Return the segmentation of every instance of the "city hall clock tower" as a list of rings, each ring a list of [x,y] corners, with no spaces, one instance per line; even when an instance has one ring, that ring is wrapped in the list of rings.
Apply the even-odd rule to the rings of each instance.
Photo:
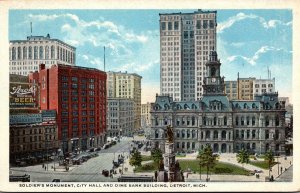
[[[215,51],[211,51],[209,57],[209,61],[206,63],[207,75],[204,79],[204,83],[203,88],[204,91],[203,95],[226,95],[225,92],[225,88],[224,79],[225,78],[220,76],[220,68],[221,64],[220,61],[217,56],[217,52]]]

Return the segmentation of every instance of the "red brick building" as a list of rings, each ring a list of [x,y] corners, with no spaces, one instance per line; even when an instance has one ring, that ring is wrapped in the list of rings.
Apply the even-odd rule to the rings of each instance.
[[[35,81],[39,83],[40,89],[40,106],[41,110],[50,110],[55,109],[57,112],[58,138],[61,142],[61,147],[64,153],[67,152],[74,152],[89,149],[89,148],[102,146],[105,142],[106,128],[106,73],[97,69],[82,67],[57,64],[52,66],[48,69],[46,69],[44,64],[41,64],[39,71],[29,74],[29,78],[31,82]]]

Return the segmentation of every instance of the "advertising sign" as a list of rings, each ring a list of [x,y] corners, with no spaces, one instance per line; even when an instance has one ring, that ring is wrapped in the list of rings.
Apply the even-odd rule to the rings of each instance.
[[[37,86],[29,83],[11,83],[10,86],[10,108],[36,108],[38,107],[37,98]]]

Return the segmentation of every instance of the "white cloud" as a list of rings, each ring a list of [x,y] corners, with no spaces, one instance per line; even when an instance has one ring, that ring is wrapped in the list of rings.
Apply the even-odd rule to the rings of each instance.
[[[250,64],[252,65],[256,65],[257,61],[261,56],[262,55],[266,53],[266,52],[273,51],[277,51],[284,50],[280,48],[276,48],[271,46],[263,46],[257,50],[252,57],[247,57],[239,55],[228,56],[226,59],[228,60],[226,61],[232,62],[239,58],[243,59],[244,60]]]
[[[285,23],[279,20],[271,20],[267,21],[262,17],[252,14],[246,14],[241,12],[236,15],[229,18],[228,20],[218,23],[217,29],[218,33],[222,33],[227,29],[234,25],[236,23],[243,20],[248,19],[257,19],[263,27],[268,29],[277,27],[279,25],[284,25],[288,26],[292,24],[292,21]]]

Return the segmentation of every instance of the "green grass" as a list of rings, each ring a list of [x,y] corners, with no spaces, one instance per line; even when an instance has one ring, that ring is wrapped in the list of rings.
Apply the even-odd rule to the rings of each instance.
[[[147,161],[152,160],[151,156],[143,155],[142,156],[142,161]]]
[[[228,163],[222,162],[217,161],[215,167],[210,172],[214,174],[222,174],[241,175],[249,175],[249,171],[246,170],[241,167],[233,165]],[[197,160],[179,160],[180,165],[182,170],[187,170],[189,167],[191,171],[195,171],[196,173],[200,173],[199,161]],[[201,170],[201,174],[203,173],[204,175],[207,171],[205,170],[207,169],[202,167]]]
[[[269,167],[268,162],[264,161],[250,161],[250,163],[248,164],[250,164],[263,169],[269,169]],[[271,167],[277,164],[277,162],[274,162],[271,166]]]
[[[157,170],[158,168],[158,167],[155,163],[151,162],[151,163],[146,164],[135,168],[135,172],[153,172]]]
[[[216,166],[215,167],[210,173],[215,174],[221,174],[240,175],[249,175],[249,171],[246,170],[240,167],[230,164],[222,162],[217,162]],[[187,171],[188,168],[190,168],[191,172],[199,173],[200,172],[199,163],[198,165],[199,161],[197,160],[179,160],[179,162],[180,166],[183,171]],[[154,172],[158,167],[153,163],[149,163],[138,167],[137,167],[135,171],[138,172]],[[206,168],[201,168],[201,174],[206,174]]]

